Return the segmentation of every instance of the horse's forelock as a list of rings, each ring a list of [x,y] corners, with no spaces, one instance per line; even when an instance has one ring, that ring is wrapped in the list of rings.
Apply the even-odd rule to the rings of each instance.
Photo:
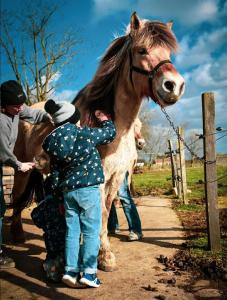
[[[135,45],[139,45],[142,44],[147,46],[150,47],[160,46],[168,48],[173,52],[176,52],[178,47],[177,41],[175,36],[173,32],[168,28],[167,24],[161,22],[155,21],[146,21],[141,29],[139,29],[133,39]]]

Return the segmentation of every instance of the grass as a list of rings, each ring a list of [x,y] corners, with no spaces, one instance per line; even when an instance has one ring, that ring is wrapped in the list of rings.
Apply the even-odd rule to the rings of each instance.
[[[199,212],[203,210],[205,208],[201,205],[195,204],[187,204],[189,205],[184,204],[180,204],[178,205],[174,208],[178,211],[190,211]]]
[[[227,238],[225,238],[221,239],[221,250],[217,252],[213,252],[208,250],[208,240],[206,236],[202,237],[201,237],[191,240],[188,244],[189,249],[190,247],[190,255],[197,258],[215,259],[220,260],[227,258],[225,257],[226,253],[223,249],[227,249]]]
[[[188,193],[189,205],[182,204],[177,200],[173,202],[174,209],[178,211],[178,214],[181,220],[186,222],[184,226],[188,226],[193,234],[193,239],[190,239],[187,244],[186,255],[195,262],[197,268],[203,268],[200,266],[206,266],[210,264],[211,267],[215,261],[216,270],[220,270],[223,266],[224,257],[226,256],[226,251],[224,254],[223,248],[227,249],[227,239],[225,234],[221,240],[222,250],[218,252],[213,252],[208,250],[208,243],[207,234],[202,229],[204,226],[204,221],[202,217],[205,208],[204,175],[203,165],[193,167],[189,167],[186,169],[187,179],[187,187],[190,192]],[[136,192],[140,195],[147,195],[151,194],[158,195],[170,195],[173,197],[172,191],[171,170],[169,169],[154,170],[146,168],[142,174],[133,174],[133,182]],[[219,208],[227,208],[227,177],[224,177],[218,181],[218,204]],[[218,178],[227,174],[227,166],[217,166],[217,178]]]
[[[169,170],[151,170],[145,169],[143,174],[134,174],[133,177],[133,181],[134,187],[138,194],[143,195],[147,195],[156,193],[159,194],[164,194],[170,190],[171,188],[171,179],[170,181],[171,171]]]
[[[139,195],[146,195],[153,194],[158,195],[163,194],[167,195],[172,193],[171,169],[154,170],[145,168],[143,174],[133,174],[133,181],[134,187],[136,191]],[[189,167],[186,169],[187,179],[187,187],[190,191],[187,196],[189,200],[198,200],[203,201],[205,197],[203,179],[204,181],[204,176],[203,165],[193,167]],[[218,190],[219,206],[223,208],[226,207],[227,209],[227,177],[218,180]],[[227,174],[227,166],[217,166],[217,178],[218,178]]]

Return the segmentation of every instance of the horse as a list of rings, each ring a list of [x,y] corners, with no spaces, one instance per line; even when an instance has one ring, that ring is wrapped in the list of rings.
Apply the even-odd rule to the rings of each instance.
[[[178,47],[176,38],[171,29],[172,22],[164,23],[157,21],[144,20],[139,18],[136,13],[133,13],[125,34],[114,39],[104,54],[93,78],[77,95],[72,103],[79,108],[81,115],[81,125],[95,126],[94,110],[102,109],[111,115],[116,127],[117,133],[115,140],[111,143],[98,148],[102,162],[106,182],[101,186],[102,202],[102,230],[100,236],[101,242],[98,260],[99,268],[105,271],[113,271],[116,267],[116,259],[111,247],[107,234],[107,221],[112,202],[135,155],[134,123],[144,98],[148,97],[162,107],[175,104],[184,92],[184,80],[170,60],[170,55],[176,51]],[[16,148],[17,157],[23,161],[32,160],[41,150],[41,144],[46,135],[52,130],[51,125],[32,126],[22,123]],[[20,203],[20,199],[29,195],[26,185],[29,180],[29,174],[21,175],[16,174],[15,179],[15,185],[13,193],[15,204]],[[14,213],[11,231],[17,230],[18,237],[22,234],[22,228],[20,214]],[[18,205],[14,211],[18,212]]]

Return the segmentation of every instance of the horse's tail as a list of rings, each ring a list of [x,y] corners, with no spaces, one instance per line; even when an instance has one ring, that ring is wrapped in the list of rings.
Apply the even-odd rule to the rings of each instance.
[[[9,207],[14,209],[14,215],[16,215],[20,213],[25,208],[30,206],[33,200],[34,196],[37,203],[44,199],[44,193],[43,180],[43,176],[37,169],[33,169],[30,174],[26,187],[19,199]]]

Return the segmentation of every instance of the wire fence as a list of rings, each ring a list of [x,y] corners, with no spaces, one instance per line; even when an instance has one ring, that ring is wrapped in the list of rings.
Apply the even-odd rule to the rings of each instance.
[[[180,134],[177,126],[175,126],[175,125],[171,119],[171,118],[164,108],[162,106],[161,110],[165,116],[171,127],[174,131],[178,139],[183,143],[184,147],[181,151],[186,150],[190,153],[192,157],[196,158],[197,160],[206,164],[212,164],[216,163],[216,160],[211,161],[207,160],[204,159],[204,155],[203,157],[199,157],[190,147],[192,146],[201,140],[202,140],[207,136],[215,135],[218,134],[222,133],[227,132],[227,129],[225,129],[219,126],[220,127],[217,127],[215,132],[206,135],[202,134],[194,134],[199,137],[198,138],[189,144],[185,141],[185,140]],[[227,177],[227,174],[225,174],[212,181],[207,181],[207,183],[210,183],[218,181],[226,177]],[[179,153],[180,149],[178,148],[172,150],[172,153],[175,154]],[[216,142],[227,136],[227,133],[216,139]],[[178,181],[183,180],[178,176],[177,175]]]

